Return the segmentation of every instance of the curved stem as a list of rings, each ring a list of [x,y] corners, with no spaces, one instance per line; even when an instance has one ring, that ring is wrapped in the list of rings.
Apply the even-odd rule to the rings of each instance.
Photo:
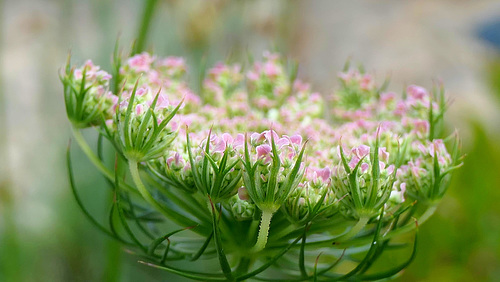
[[[146,188],[141,179],[140,176],[138,168],[138,164],[136,161],[130,160],[129,161],[129,167],[133,181],[143,198],[151,205],[161,212],[164,213],[164,211],[163,207],[159,205]]]
[[[390,231],[381,238],[381,240],[387,240],[408,232],[415,229],[417,226],[416,224],[420,225],[424,222],[433,214],[437,207],[438,206],[430,206],[419,218],[415,218],[415,222],[409,223]],[[338,240],[336,238],[330,238],[332,239],[318,241],[314,242],[309,242],[305,244],[308,246],[313,246],[318,247],[325,246],[323,247],[331,246],[332,241]],[[358,245],[365,244],[369,243],[372,238],[364,236],[359,238],[355,238],[349,241],[349,245]]]
[[[98,168],[101,173],[107,178],[112,181],[114,181],[114,176],[112,172],[108,169],[94,153],[88,144],[85,140],[80,130],[72,126],[71,128],[75,139],[82,150],[95,167]]]
[[[137,161],[129,160],[129,168],[133,181],[137,188],[137,189],[144,199],[147,202],[166,217],[178,224],[182,226],[198,226],[198,223],[172,210],[162,206],[154,199],[145,186],[142,181],[139,173]],[[197,229],[199,228],[193,228],[192,230],[198,233],[206,234],[209,232],[199,232],[202,231]],[[205,228],[203,231],[206,231]]]
[[[355,236],[356,235],[365,227],[369,220],[369,217],[361,217],[357,223],[346,233],[342,235],[341,235],[335,239],[338,243],[339,242],[345,241]]]
[[[295,231],[300,229],[301,227],[294,226],[296,225],[292,223],[293,224],[290,224],[286,227],[280,230],[278,233],[274,234],[273,235],[273,241],[281,239],[281,238],[286,236]]]
[[[210,214],[207,214],[206,211],[201,208],[196,201],[190,194],[186,194],[181,191],[171,191],[159,183],[148,174],[144,174],[146,175],[146,183],[150,183],[173,202],[181,208],[195,217],[202,221],[206,223],[210,223],[211,221]],[[192,200],[189,202],[184,200]]]
[[[430,216],[436,211],[437,207],[436,205],[432,205],[422,214],[418,220],[418,224],[420,225],[422,224],[429,219]]]
[[[71,128],[76,141],[80,147],[87,157],[92,163],[109,181],[114,182],[115,180],[114,173],[106,167],[99,157],[95,154],[86,141],[81,132],[78,128],[72,126]],[[129,191],[133,193],[137,194],[137,191],[125,183],[120,184]]]
[[[260,226],[260,228],[257,241],[252,250],[254,252],[258,252],[265,248],[267,242],[270,224],[272,217],[274,213],[271,211],[267,210],[263,210],[262,212],[262,216]]]

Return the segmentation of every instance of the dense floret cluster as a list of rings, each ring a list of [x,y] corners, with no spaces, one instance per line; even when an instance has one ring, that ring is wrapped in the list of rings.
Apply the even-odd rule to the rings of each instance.
[[[61,76],[64,88],[67,113],[79,143],[102,173],[137,202],[145,201],[151,209],[183,227],[194,226],[193,231],[206,239],[205,245],[194,239],[191,245],[202,247],[199,254],[181,243],[178,247],[168,245],[167,250],[182,258],[217,255],[223,271],[219,279],[241,279],[253,276],[248,269],[256,261],[268,267],[275,263],[282,249],[301,258],[296,273],[286,270],[287,275],[306,280],[313,276],[335,279],[351,277],[362,279],[370,277],[366,272],[376,256],[372,254],[373,245],[360,251],[366,253],[365,259],[359,260],[364,266],[347,273],[333,274],[330,269],[318,272],[314,262],[305,263],[303,259],[316,249],[327,247],[336,249],[378,242],[388,242],[393,236],[415,229],[412,217],[422,222],[430,216],[446,190],[451,171],[460,165],[457,144],[441,138],[443,131],[443,116],[447,105],[441,88],[432,92],[415,85],[408,86],[401,97],[385,90],[387,84],[378,85],[373,76],[360,70],[347,68],[338,75],[340,87],[331,94],[323,95],[312,91],[309,85],[296,78],[297,66],[286,62],[279,54],[266,52],[261,62],[253,62],[247,71],[239,65],[216,64],[202,81],[200,93],[196,94],[191,90],[186,79],[187,68],[183,59],[175,57],[160,58],[144,52],[116,62],[113,76],[89,61],[79,68],[67,67]],[[114,145],[120,160],[129,166],[134,185],[116,183],[118,171],[112,172],[89,149],[81,135],[79,129],[94,127]],[[152,261],[158,262],[155,251],[162,248],[163,239],[148,252]],[[182,275],[195,279],[206,276],[177,270]],[[239,266],[233,269],[226,256],[241,260]],[[177,271],[165,265],[166,255],[158,263],[171,272]],[[328,256],[342,260],[338,252],[327,252]],[[122,208],[130,213],[134,204],[130,203]],[[301,238],[302,243],[299,251],[294,246]],[[268,257],[275,254],[277,258],[274,262]]]

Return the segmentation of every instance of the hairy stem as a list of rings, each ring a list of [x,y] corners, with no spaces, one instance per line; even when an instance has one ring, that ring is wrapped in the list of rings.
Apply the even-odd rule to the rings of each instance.
[[[272,217],[274,213],[273,211],[265,210],[262,211],[262,216],[260,226],[260,228],[257,241],[253,248],[253,252],[258,252],[265,248],[267,242],[270,224]]]

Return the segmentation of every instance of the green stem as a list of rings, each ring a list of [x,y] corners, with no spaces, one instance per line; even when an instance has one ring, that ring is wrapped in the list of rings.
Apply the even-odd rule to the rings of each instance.
[[[418,220],[418,224],[420,225],[422,224],[429,219],[430,216],[436,211],[437,207],[436,205],[432,205],[434,206],[430,206],[422,215]]]
[[[108,169],[94,153],[90,147],[85,140],[80,130],[72,126],[72,131],[75,138],[75,139],[82,150],[88,158],[99,170],[105,177],[112,181],[114,181],[114,176],[112,172]]]
[[[274,212],[269,210],[263,210],[262,213],[260,228],[257,241],[252,250],[254,252],[258,252],[265,248],[267,242],[270,224]]]
[[[138,164],[137,162],[133,160],[129,160],[129,167],[133,181],[144,200],[161,212],[164,213],[163,207],[159,205],[146,188],[141,179],[140,176],[138,168]]]
[[[289,224],[288,226],[280,230],[278,233],[274,234],[273,235],[273,240],[279,240],[279,239],[288,235],[292,232],[296,231],[297,230],[301,228],[296,226],[295,224]]]
[[[342,242],[347,240],[355,236],[356,235],[365,227],[369,220],[369,217],[361,217],[357,223],[346,233],[336,238],[337,243],[338,242]]]
[[[137,39],[134,50],[134,54],[140,53],[140,52],[144,51],[147,36],[149,32],[155,9],[158,0],[146,0],[144,6],[144,12],[141,21],[141,23],[138,30]]]
[[[137,188],[137,189],[147,203],[148,203],[161,213],[166,217],[183,227],[190,226],[198,226],[198,223],[178,213],[173,210],[162,206],[154,199],[145,186],[142,181],[139,173],[138,166],[138,162],[134,160],[129,160],[129,167],[132,179]],[[200,234],[206,235],[208,233],[204,225],[199,227],[204,229],[202,230],[198,230],[199,228],[193,228],[192,230]]]
[[[72,131],[75,138],[79,146],[88,158],[92,163],[106,178],[112,182],[116,182],[115,181],[114,173],[109,170],[99,158],[92,150],[86,141],[81,132],[78,128],[72,126]],[[137,191],[125,183],[122,183],[123,187],[127,189],[130,192],[137,194]]]
[[[245,256],[246,257],[241,257],[238,265],[235,271],[236,275],[245,274],[249,271],[248,270],[253,263],[253,259]]]
[[[166,196],[174,203],[184,210],[200,220],[206,223],[210,223],[211,221],[210,214],[207,214],[206,211],[199,206],[194,198],[189,194],[184,193],[179,191],[171,191],[167,188],[163,186],[150,176],[151,175],[146,174],[146,182],[151,184],[155,186],[158,190]],[[188,202],[184,200],[191,200]]]
[[[416,228],[416,222],[419,226],[424,222],[433,214],[437,207],[438,206],[431,206],[417,219],[415,219],[415,223],[409,223],[394,230],[390,231],[380,239],[383,240],[387,240],[406,233]],[[373,240],[372,235],[368,236],[365,236],[351,240],[349,242],[349,246],[366,244]],[[325,240],[307,243],[305,244],[310,247],[326,247],[331,246],[332,241],[338,238],[333,238],[331,239]],[[283,245],[279,246],[283,248]]]

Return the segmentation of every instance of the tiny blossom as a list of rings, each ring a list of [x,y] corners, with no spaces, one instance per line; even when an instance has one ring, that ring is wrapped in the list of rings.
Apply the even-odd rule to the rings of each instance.
[[[154,61],[154,57],[150,56],[149,54],[144,52],[144,53],[139,54],[132,57],[128,59],[128,64],[134,71],[139,72],[145,72],[150,70],[151,65]]]

